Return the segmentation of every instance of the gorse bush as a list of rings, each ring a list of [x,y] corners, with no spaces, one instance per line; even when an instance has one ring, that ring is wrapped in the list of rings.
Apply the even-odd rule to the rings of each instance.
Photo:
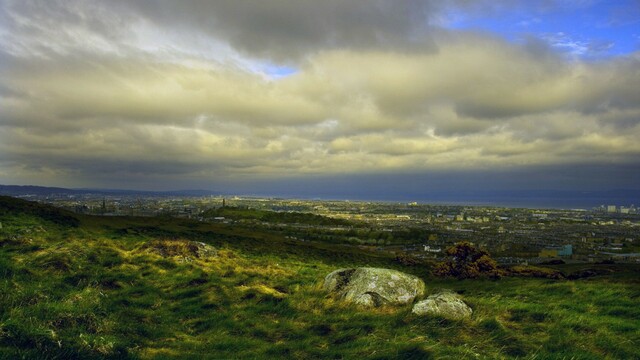
[[[451,277],[455,277],[459,279],[476,278],[481,276],[498,277],[501,275],[501,271],[498,267],[496,261],[492,259],[487,251],[482,249],[478,249],[469,242],[460,242],[446,249],[445,253],[449,259],[436,265],[433,273],[438,276]]]

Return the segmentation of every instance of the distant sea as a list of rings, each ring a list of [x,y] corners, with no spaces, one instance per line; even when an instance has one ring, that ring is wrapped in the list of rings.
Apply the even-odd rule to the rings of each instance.
[[[428,192],[417,193],[406,189],[376,189],[365,185],[357,187],[351,186],[336,186],[330,192],[309,186],[304,189],[275,191],[263,190],[252,194],[241,190],[236,193],[229,191],[196,190],[164,191],[116,190],[102,189],[73,189],[31,186],[0,185],[0,194],[15,196],[30,194],[45,196],[49,194],[84,194],[142,196],[238,196],[276,197],[294,199],[343,200],[404,203],[415,202],[422,204],[470,206],[487,206],[521,208],[578,209],[591,209],[602,205],[629,206],[633,205],[640,206],[640,190],[631,190],[627,189],[590,191],[576,190],[462,190],[457,191],[448,189],[443,191],[432,190]]]
[[[505,194],[484,194],[480,195],[464,194],[435,194],[414,196],[410,195],[387,195],[383,194],[339,195],[314,196],[287,194],[280,194],[279,197],[288,198],[327,200],[343,200],[400,203],[416,202],[422,205],[427,205],[480,206],[544,209],[582,209],[589,210],[595,207],[611,205],[622,206],[640,205],[640,197],[637,192],[626,192],[621,194],[613,192],[554,192],[545,194],[538,192],[533,193]]]

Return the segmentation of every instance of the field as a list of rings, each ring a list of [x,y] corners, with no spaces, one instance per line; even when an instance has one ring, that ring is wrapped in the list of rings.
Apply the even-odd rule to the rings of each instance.
[[[423,359],[427,358],[616,359],[640,358],[640,268],[628,265],[590,265],[608,274],[576,280],[560,280],[514,277],[498,279],[453,280],[433,277],[426,266],[404,266],[393,259],[348,247],[297,242],[254,229],[221,224],[209,224],[168,218],[78,217],[59,210],[4,197],[0,203],[0,358],[72,359],[77,358],[193,358],[310,358]],[[427,285],[427,293],[446,287],[460,293],[475,312],[470,320],[455,321],[433,317],[416,317],[409,306],[366,309],[340,302],[324,293],[321,287],[324,276],[337,268],[364,266],[390,267],[420,276]],[[567,272],[580,271],[580,267],[563,265],[554,268]]]

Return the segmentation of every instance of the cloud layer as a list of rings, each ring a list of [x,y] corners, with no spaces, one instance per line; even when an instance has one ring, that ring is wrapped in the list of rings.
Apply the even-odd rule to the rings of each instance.
[[[20,182],[127,187],[127,181],[136,186],[177,187],[306,176],[375,173],[419,173],[556,166],[638,164],[640,148],[640,57],[638,53],[595,61],[569,58],[535,37],[516,44],[487,33],[446,29],[442,19],[452,8],[472,12],[465,2],[396,1],[315,1],[179,2],[2,1],[0,5],[0,180]],[[280,78],[270,69],[287,66],[293,74]],[[160,180],[181,185],[158,185]]]

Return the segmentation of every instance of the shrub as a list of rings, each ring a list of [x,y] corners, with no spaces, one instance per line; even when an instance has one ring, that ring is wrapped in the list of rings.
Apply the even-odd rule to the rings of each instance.
[[[502,274],[498,267],[496,261],[492,259],[486,250],[478,249],[469,242],[460,242],[446,249],[445,253],[449,259],[436,265],[434,272],[436,276],[448,276],[455,277],[459,279],[472,278],[476,278],[481,276],[498,277]]]

